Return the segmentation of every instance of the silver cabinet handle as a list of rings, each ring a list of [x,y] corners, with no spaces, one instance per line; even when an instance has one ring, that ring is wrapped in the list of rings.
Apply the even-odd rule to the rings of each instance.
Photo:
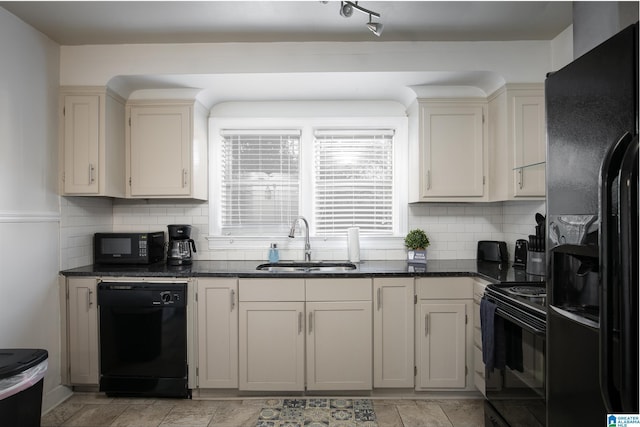
[[[309,321],[308,319],[309,327],[309,334],[313,333],[312,332],[312,324],[313,314],[311,311],[309,314]]]
[[[302,332],[302,324],[303,314],[302,312],[298,312],[298,334],[301,334]]]
[[[230,296],[231,294],[231,311],[233,311],[235,307],[235,290],[231,289]]]
[[[425,336],[428,336],[428,318],[429,314],[427,314],[429,313],[425,314]]]
[[[183,188],[186,187],[187,187],[187,170],[185,169],[182,170],[183,178]]]
[[[427,189],[429,190],[431,187],[431,175],[430,170],[427,170]]]
[[[518,172],[519,172],[519,181],[518,186],[519,184],[519,189],[523,189],[523,170],[521,167]]]
[[[89,310],[92,304],[92,300],[91,295],[92,295],[92,291],[89,289],[87,293],[87,310]]]
[[[381,303],[382,305],[381,296],[381,288],[378,288],[377,291],[377,306],[378,312],[381,308]]]
[[[93,184],[95,181],[94,173],[95,169],[93,164],[91,162],[89,165],[89,184]]]

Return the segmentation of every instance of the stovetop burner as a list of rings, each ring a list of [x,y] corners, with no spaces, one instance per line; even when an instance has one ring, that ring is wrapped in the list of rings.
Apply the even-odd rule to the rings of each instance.
[[[546,297],[546,288],[538,286],[530,286],[522,285],[520,286],[512,286],[506,289],[508,290],[506,291],[514,295],[525,297],[530,297],[539,298]]]

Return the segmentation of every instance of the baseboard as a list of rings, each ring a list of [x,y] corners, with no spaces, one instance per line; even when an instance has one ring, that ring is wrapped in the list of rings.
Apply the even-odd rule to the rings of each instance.
[[[42,410],[43,415],[70,397],[73,393],[71,388],[63,385],[59,385],[52,390],[48,392],[43,395]]]

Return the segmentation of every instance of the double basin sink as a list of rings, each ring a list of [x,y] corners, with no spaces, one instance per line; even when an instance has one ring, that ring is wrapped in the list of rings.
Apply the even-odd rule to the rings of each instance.
[[[274,272],[298,272],[311,273],[315,272],[319,273],[328,272],[346,272],[354,270],[357,268],[355,264],[351,263],[344,263],[340,262],[336,263],[324,262],[279,262],[277,263],[269,263],[258,265],[255,270]]]

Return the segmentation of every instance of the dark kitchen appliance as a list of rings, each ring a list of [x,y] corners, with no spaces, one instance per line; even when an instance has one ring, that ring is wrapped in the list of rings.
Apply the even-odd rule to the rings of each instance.
[[[193,253],[197,252],[194,240],[190,238],[191,230],[191,225],[168,225],[169,241],[167,253],[167,263],[173,266],[192,265],[192,250]]]
[[[163,260],[165,247],[165,235],[163,231],[158,232],[130,233],[94,233],[94,264],[151,264]]]
[[[548,143],[547,170],[547,279],[549,294],[547,333],[547,384],[548,426],[606,425],[607,414],[638,413],[638,92],[638,22],[611,38],[557,72],[550,74],[546,81],[546,100]]]
[[[125,396],[190,397],[187,379],[187,318],[186,309],[187,283],[113,282],[99,282],[97,292],[99,315],[100,368],[100,378],[99,389],[108,395]]]
[[[477,261],[482,261],[495,262],[506,263],[508,260],[508,256],[506,243],[502,241],[478,241],[477,246]]]
[[[481,304],[483,355],[492,360],[482,359],[486,362],[485,377],[486,388],[485,417],[485,426],[544,426],[546,414],[546,389],[545,366],[546,334],[546,283],[514,282],[515,283],[491,284],[487,286]],[[491,314],[492,322],[486,322],[487,316]],[[486,356],[492,348],[491,356]]]
[[[528,244],[526,240],[522,239],[518,239],[515,244],[514,257],[513,268],[525,268],[527,260]]]

